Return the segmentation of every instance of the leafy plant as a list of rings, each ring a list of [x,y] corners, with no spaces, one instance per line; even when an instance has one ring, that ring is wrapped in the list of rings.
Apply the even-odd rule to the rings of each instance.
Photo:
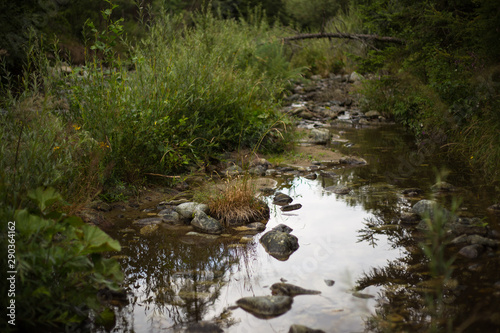
[[[118,290],[123,277],[119,264],[113,259],[105,259],[102,254],[109,251],[120,251],[120,244],[97,227],[85,224],[80,218],[62,213],[51,208],[62,204],[62,196],[53,188],[38,188],[29,192],[28,196],[37,207],[31,210],[27,208],[16,210],[14,217],[16,232],[16,255],[19,286],[16,290],[16,306],[23,311],[18,311],[18,321],[24,328],[44,326],[67,326],[78,324],[89,316],[92,311],[100,311],[102,306],[96,293],[103,288]]]

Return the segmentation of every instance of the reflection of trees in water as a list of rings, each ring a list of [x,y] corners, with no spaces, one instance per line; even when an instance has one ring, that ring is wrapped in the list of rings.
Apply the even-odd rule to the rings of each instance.
[[[359,241],[376,242],[377,235],[387,237],[392,247],[401,249],[401,256],[382,267],[373,268],[361,276],[356,282],[357,288],[361,290],[370,286],[382,287],[377,302],[376,314],[366,322],[366,329],[373,332],[394,331],[422,332],[435,331],[445,331],[452,326],[455,333],[464,330],[476,332],[497,331],[500,326],[500,309],[492,304],[498,304],[500,295],[495,296],[492,286],[498,279],[498,270],[500,260],[498,256],[487,257],[478,262],[486,268],[480,273],[471,271],[472,262],[465,260],[456,260],[449,279],[444,279],[442,275],[432,275],[429,265],[429,260],[424,254],[421,244],[427,241],[421,234],[416,234],[414,227],[399,225],[391,225],[387,228],[385,222],[390,219],[391,213],[387,216],[383,214],[366,220],[365,227],[359,231]],[[446,258],[451,258],[458,249],[446,248]]]
[[[170,320],[174,326],[204,320],[207,313],[219,297],[222,287],[225,286],[232,274],[231,267],[240,263],[239,253],[234,249],[219,241],[210,242],[199,238],[194,238],[184,243],[177,235],[162,233],[158,236],[129,241],[122,253],[130,257],[122,261],[122,268],[126,277],[124,284],[137,289],[134,299],[129,306],[121,310],[119,321],[133,320],[133,307],[140,305],[150,313],[158,314]],[[125,322],[121,324],[127,326]]]

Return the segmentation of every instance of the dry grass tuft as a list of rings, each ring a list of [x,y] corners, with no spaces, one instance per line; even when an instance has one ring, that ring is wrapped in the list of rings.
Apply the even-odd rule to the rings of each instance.
[[[247,178],[239,178],[234,180],[229,180],[217,187],[215,193],[213,193],[205,200],[209,207],[210,215],[217,219],[226,226],[232,226],[241,225],[257,221],[267,220],[269,217],[269,207],[255,196],[256,191],[250,184]]]

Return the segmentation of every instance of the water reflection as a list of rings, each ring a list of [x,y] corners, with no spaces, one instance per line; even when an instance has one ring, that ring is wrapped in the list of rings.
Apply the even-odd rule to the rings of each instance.
[[[486,329],[500,327],[494,320],[500,316],[493,304],[498,304],[491,286],[498,277],[498,251],[475,263],[456,262],[449,284],[442,286],[439,280],[432,279],[421,245],[423,238],[414,228],[399,223],[400,212],[407,211],[419,199],[402,195],[403,188],[418,187],[423,190],[422,197],[429,197],[435,174],[432,165],[442,167],[428,156],[408,174],[398,169],[416,148],[397,127],[348,131],[344,135],[355,145],[341,149],[346,153],[361,156],[370,162],[367,166],[355,167],[344,166],[333,169],[335,177],[319,176],[316,181],[293,176],[280,179],[278,190],[292,197],[303,208],[287,213],[272,204],[272,197],[265,198],[271,207],[271,216],[266,231],[282,223],[292,228],[301,246],[287,261],[280,261],[269,255],[258,242],[263,233],[254,236],[249,243],[239,245],[238,238],[227,237],[214,240],[185,237],[186,231],[165,229],[151,237],[138,237],[135,233],[114,235],[128,246],[120,253],[129,256],[121,261],[133,299],[128,306],[119,311],[115,332],[173,332],[189,323],[215,319],[227,332],[287,332],[291,324],[299,324],[329,331],[424,331],[429,328],[428,295],[435,293],[437,284],[440,288],[443,318],[457,318],[452,326],[466,329],[487,321]],[[300,287],[321,291],[321,295],[306,295],[296,299],[292,308],[281,316],[267,320],[257,318],[241,309],[229,311],[228,307],[245,297],[270,295],[269,287],[282,278]],[[490,192],[476,186],[471,189],[458,172],[450,172],[451,181],[465,189],[462,193],[469,213],[485,212]],[[352,189],[346,194],[337,194],[324,190],[330,186],[347,186]],[[357,295],[377,295],[373,298],[356,298],[354,287],[363,292]],[[469,267],[473,264],[479,264],[486,268],[478,272]],[[452,200],[444,195],[440,199],[446,206]],[[492,226],[497,226],[496,220],[488,219]],[[388,170],[398,177],[387,177]],[[368,319],[373,314],[377,320]]]
[[[134,293],[134,297],[130,305],[121,310],[120,318],[128,318],[129,322],[121,322],[114,330],[119,331],[129,331],[129,327],[133,326],[136,331],[142,331],[149,327],[156,327],[160,329],[180,327],[184,324],[202,321],[206,316],[209,309],[220,296],[220,292],[230,278],[232,266],[240,264],[240,258],[236,250],[230,247],[228,243],[185,237],[182,233],[169,230],[163,230],[153,237],[134,237],[121,242],[129,245],[121,252],[128,258],[122,260],[122,268],[126,277],[125,284],[129,286]],[[142,310],[142,315],[138,314]]]

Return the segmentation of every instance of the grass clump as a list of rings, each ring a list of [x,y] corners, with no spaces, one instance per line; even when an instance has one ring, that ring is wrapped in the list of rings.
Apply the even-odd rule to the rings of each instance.
[[[269,209],[267,205],[256,197],[256,191],[246,176],[241,178],[228,179],[223,183],[214,187],[203,201],[209,206],[209,211],[210,215],[217,219],[227,227],[242,225],[253,222],[267,220],[269,217]]]
[[[286,87],[288,80],[297,75],[286,60],[282,47],[274,38],[279,32],[265,23],[252,24],[245,21],[221,20],[208,13],[193,14],[193,26],[184,26],[181,16],[162,16],[151,26],[147,38],[130,48],[131,60],[127,67],[120,59],[115,59],[113,68],[106,70],[100,61],[95,60],[82,69],[81,74],[72,76],[71,98],[72,102],[72,121],[77,122],[108,148],[107,158],[115,164],[115,174],[120,178],[137,178],[146,173],[170,173],[185,170],[188,166],[204,164],[209,157],[224,151],[255,145],[265,132],[283,123],[277,108],[278,99]],[[262,149],[283,149],[285,143],[280,136],[271,134],[260,145]]]

